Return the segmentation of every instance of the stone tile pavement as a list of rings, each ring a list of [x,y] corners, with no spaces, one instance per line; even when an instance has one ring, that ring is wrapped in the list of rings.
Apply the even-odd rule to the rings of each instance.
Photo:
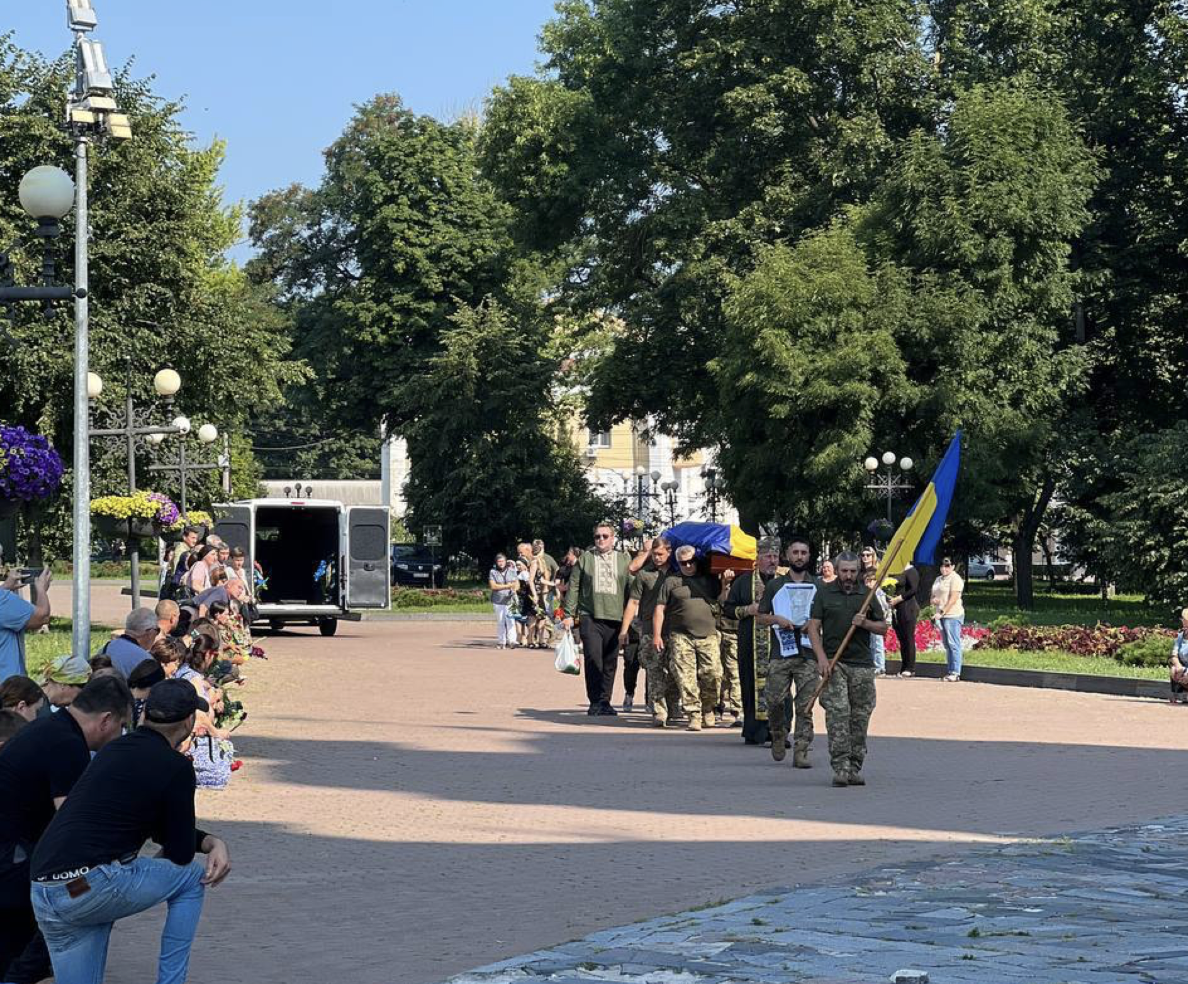
[[[451,984],[564,984],[605,981],[651,984],[786,984],[870,984],[889,981],[899,969],[927,971],[931,984],[1175,984],[1188,981],[1188,815],[1139,826],[1118,827],[1060,839],[1024,840],[990,848],[972,849],[955,858],[877,868],[847,883],[775,889],[723,904],[595,933],[581,940],[497,963],[451,978]]]

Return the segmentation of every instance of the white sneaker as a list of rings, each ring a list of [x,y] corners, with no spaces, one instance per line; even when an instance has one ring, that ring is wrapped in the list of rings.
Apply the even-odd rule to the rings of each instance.
[[[943,676],[943,681],[948,682],[960,682],[960,676],[954,673],[950,673]]]

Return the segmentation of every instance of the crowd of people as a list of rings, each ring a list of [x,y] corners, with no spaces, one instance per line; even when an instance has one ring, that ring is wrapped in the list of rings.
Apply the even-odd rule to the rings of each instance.
[[[893,630],[898,642],[902,679],[915,677],[915,632],[921,609],[919,573],[910,565],[894,578],[878,584],[879,555],[873,546],[827,558],[813,569],[813,545],[805,537],[760,540],[755,563],[713,572],[691,544],[675,545],[662,536],[646,541],[634,555],[617,547],[614,527],[599,523],[590,549],[570,547],[559,565],[539,540],[519,544],[515,560],[499,554],[487,578],[497,623],[497,647],[543,646],[564,633],[575,633],[580,646],[589,716],[617,716],[612,697],[621,658],[624,666],[622,710],[633,711],[639,670],[645,673],[645,708],[656,728],[739,728],[745,744],[770,746],[774,760],[782,761],[791,747],[794,767],[809,768],[813,738],[812,704],[819,699],[825,711],[834,786],[862,786],[868,722],[875,705],[875,678],[886,673],[885,636]],[[929,597],[946,649],[948,683],[961,680],[962,581],[945,557]]]
[[[0,889],[0,982],[27,984],[53,976],[62,983],[102,981],[109,934],[116,920],[166,901],[168,907],[159,963],[159,981],[184,980],[205,889],[224,879],[230,864],[226,844],[194,826],[196,787],[223,788],[239,766],[230,737],[247,716],[238,697],[246,661],[265,655],[252,641],[253,576],[244,570],[243,553],[191,526],[162,578],[162,596],[155,608],[137,607],[93,656],[62,655],[34,676],[28,675],[23,637],[49,621],[48,571],[37,579],[32,603],[18,596],[19,576],[11,572],[0,588]],[[161,847],[156,857],[139,857],[149,838]]]

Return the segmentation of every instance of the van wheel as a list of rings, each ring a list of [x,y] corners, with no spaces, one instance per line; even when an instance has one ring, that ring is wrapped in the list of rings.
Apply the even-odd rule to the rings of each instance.
[[[996,580],[996,573],[994,569],[991,569],[986,576],[986,580],[992,582]]]
[[[272,634],[279,634],[284,629],[285,621],[278,619],[271,619],[269,622],[269,627]]]
[[[327,637],[334,636],[337,630],[338,622],[337,618],[328,618],[319,622],[319,630],[321,635]]]

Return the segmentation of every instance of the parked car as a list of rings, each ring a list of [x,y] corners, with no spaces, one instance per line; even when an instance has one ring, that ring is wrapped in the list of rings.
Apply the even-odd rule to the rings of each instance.
[[[1012,566],[1009,560],[1005,561],[989,557],[972,557],[969,562],[967,572],[967,578],[972,580],[979,579],[992,581],[1001,576],[1009,578],[1012,576]]]
[[[444,588],[446,576],[444,559],[432,553],[429,548],[415,544],[392,544],[391,549],[391,584],[395,585]]]

